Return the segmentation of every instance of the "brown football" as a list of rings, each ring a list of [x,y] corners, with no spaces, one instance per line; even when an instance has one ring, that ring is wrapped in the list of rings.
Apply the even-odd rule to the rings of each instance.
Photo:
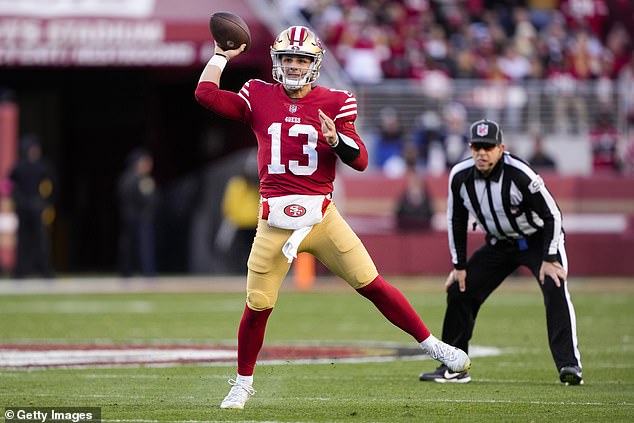
[[[246,23],[241,17],[230,12],[222,11],[213,14],[210,18],[210,30],[214,39],[223,50],[232,50],[238,48],[243,44],[246,44],[245,51],[249,49],[251,42],[251,37],[249,29]]]

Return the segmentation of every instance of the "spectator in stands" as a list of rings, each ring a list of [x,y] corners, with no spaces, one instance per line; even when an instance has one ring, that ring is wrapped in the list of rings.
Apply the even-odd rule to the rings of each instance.
[[[389,38],[389,42],[390,56],[389,60],[383,61],[382,66],[383,73],[385,78],[409,78],[409,69],[410,67],[408,54],[409,54],[405,38],[396,36],[393,33]]]
[[[619,73],[618,82],[618,90],[620,107],[623,109],[623,115],[624,125],[626,129],[625,133],[630,133],[634,127],[634,56],[633,54],[628,62]]]
[[[348,75],[354,82],[362,84],[376,84],[383,80],[382,62],[389,58],[389,48],[386,34],[373,23],[367,12],[360,8],[357,14],[353,15],[354,19],[344,30],[337,52]]]
[[[527,93],[521,82],[530,77],[533,67],[530,61],[524,56],[519,54],[513,43],[509,42],[505,47],[504,54],[498,58],[497,65],[502,75],[508,82],[504,90],[506,121],[507,131],[519,131],[522,120],[522,110],[526,104]]]
[[[588,28],[594,36],[604,38],[608,20],[608,13],[609,11],[606,0],[560,0],[559,7],[566,20],[566,26],[574,30],[579,29],[584,29]]]
[[[615,57],[613,78],[632,52],[625,39],[627,24],[623,17],[608,15],[608,8],[619,8],[605,0],[563,0],[558,10],[555,4],[541,3],[539,9],[532,7],[501,7],[498,3],[467,2],[465,6],[453,1],[433,2],[399,2],[395,1],[365,2],[335,0],[326,2],[305,3],[299,9],[325,35],[324,40],[343,62],[351,65],[350,70],[357,80],[357,73],[375,69],[369,74],[376,75],[376,64],[380,61],[384,78],[422,78],[425,68],[420,66],[430,60],[449,72],[449,77],[458,78],[475,74],[470,63],[475,58],[473,67],[479,77],[486,77],[496,70],[491,66],[497,61],[499,49],[508,44],[512,44],[520,59],[530,61],[531,77],[539,77],[551,60],[560,60],[570,46],[580,51],[574,53],[579,59],[577,77],[586,80],[586,68],[596,70],[595,63],[604,41]],[[372,67],[354,64],[341,54],[358,43],[364,60],[372,53]],[[360,37],[361,31],[372,35]],[[464,52],[476,53],[472,58]]]
[[[529,60],[518,52],[514,44],[510,42],[508,42],[504,49],[504,54],[498,58],[497,63],[501,72],[507,80],[516,81],[520,81],[525,79],[530,75],[531,69],[531,65]]]
[[[416,79],[420,79],[421,83],[422,93],[432,101],[436,101],[442,104],[450,99],[453,91],[453,82],[449,74],[444,62],[439,61],[427,56],[422,55],[418,57],[422,60],[417,69],[411,68],[412,76]]]
[[[618,155],[618,147],[619,139],[618,132],[613,123],[609,111],[601,111],[597,117],[596,125],[590,131],[589,135],[592,148],[592,163],[593,171],[597,172],[608,171],[620,171],[620,165]]]
[[[480,77],[480,76],[476,68],[476,57],[473,51],[467,48],[457,50],[452,59],[451,74],[455,79],[475,79]]]
[[[629,141],[627,145],[624,150],[623,157],[623,163],[622,170],[624,174],[630,176],[634,176],[634,136]]]
[[[611,66],[606,73],[612,79],[617,78],[621,71],[633,55],[634,41],[623,24],[619,22],[610,28],[605,43],[604,56],[609,55]]]
[[[396,215],[396,221],[398,230],[405,232],[420,231],[430,230],[434,212],[433,207],[433,202],[425,183],[422,173],[418,172],[417,166],[418,151],[414,143],[409,143],[404,150],[404,158],[406,166],[405,179],[405,189],[398,201]]]
[[[608,51],[602,56],[599,64],[600,66],[599,72],[594,82],[594,95],[598,104],[597,108],[604,110],[612,109],[614,101],[614,97],[616,86],[615,80],[610,76],[613,66],[613,57]]]
[[[547,73],[546,89],[553,103],[555,132],[564,133],[571,133],[573,126],[571,122],[570,109],[576,112],[575,119],[576,122],[584,122],[587,118],[587,111],[585,101],[583,97],[579,82],[573,73],[568,59],[565,55],[559,58],[554,58],[550,63]]]
[[[397,110],[392,107],[384,107],[379,114],[379,127],[375,136],[375,164],[382,168],[387,164],[389,160],[402,160],[402,153],[405,142],[405,134],[403,130]]]
[[[544,150],[543,144],[543,140],[542,136],[539,132],[535,131],[532,135],[533,141],[533,151],[531,156],[528,161],[533,168],[538,171],[556,171],[556,163],[552,157]]]
[[[448,170],[459,161],[465,158],[469,155],[469,143],[467,135],[467,110],[460,102],[450,102],[443,109],[443,114],[444,130],[441,138],[443,147],[445,154],[445,161],[446,169]]]
[[[434,111],[427,111],[420,116],[418,128],[414,132],[413,137],[419,151],[419,163],[433,174],[442,173],[449,169],[457,162],[468,156],[468,138],[466,134],[466,124],[467,112],[465,107],[460,102],[450,102],[443,109],[442,118]]]
[[[439,68],[446,69],[450,53],[450,49],[445,32],[441,25],[434,24],[430,29],[424,45],[425,55],[439,65]]]
[[[522,56],[526,58],[534,58],[537,54],[537,29],[531,20],[530,11],[522,7],[516,7],[513,12],[514,25],[513,42],[515,50]]]
[[[564,53],[568,39],[568,35],[564,20],[560,13],[553,13],[553,14],[549,22],[540,32],[538,38],[538,43],[542,57],[547,65],[552,61],[561,62],[565,54]]]
[[[588,80],[594,77],[599,73],[600,65],[600,58],[603,48],[600,41],[587,30],[577,30],[572,36],[567,46],[567,53],[570,58],[571,69],[574,76],[579,80]]]
[[[413,141],[417,148],[417,162],[425,169],[435,168],[440,167],[444,169],[445,155],[441,146],[437,151],[442,151],[441,158],[434,154],[434,147],[442,145],[443,125],[441,118],[435,110],[428,110],[421,114],[417,121],[413,134]]]

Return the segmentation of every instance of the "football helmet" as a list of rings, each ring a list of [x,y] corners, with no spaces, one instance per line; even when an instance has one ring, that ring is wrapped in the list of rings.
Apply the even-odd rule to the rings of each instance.
[[[302,26],[292,26],[280,33],[276,38],[270,50],[273,65],[272,74],[274,80],[284,85],[287,89],[296,90],[308,84],[314,83],[319,76],[319,71],[325,51],[319,38],[309,28]],[[281,58],[285,55],[298,55],[310,57],[313,61],[305,73],[298,77],[287,77],[288,67],[283,67]]]

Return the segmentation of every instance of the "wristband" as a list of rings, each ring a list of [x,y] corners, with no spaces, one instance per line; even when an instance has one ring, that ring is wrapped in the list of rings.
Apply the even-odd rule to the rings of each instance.
[[[228,61],[226,57],[224,55],[216,54],[209,60],[208,65],[214,65],[220,68],[221,71],[223,71]]]

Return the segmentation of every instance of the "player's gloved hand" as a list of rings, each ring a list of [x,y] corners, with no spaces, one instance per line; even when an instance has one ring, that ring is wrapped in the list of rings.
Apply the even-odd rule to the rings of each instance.
[[[227,58],[228,61],[242,53],[246,47],[246,44],[242,44],[239,48],[231,50],[222,50],[218,45],[216,42],[214,42],[215,46],[215,54],[218,54],[223,56]]]
[[[550,277],[554,282],[557,287],[561,287],[561,282],[565,282],[567,278],[567,273],[563,267],[559,262],[551,262],[543,261],[539,273],[539,280],[541,284],[543,284],[546,276]]]

